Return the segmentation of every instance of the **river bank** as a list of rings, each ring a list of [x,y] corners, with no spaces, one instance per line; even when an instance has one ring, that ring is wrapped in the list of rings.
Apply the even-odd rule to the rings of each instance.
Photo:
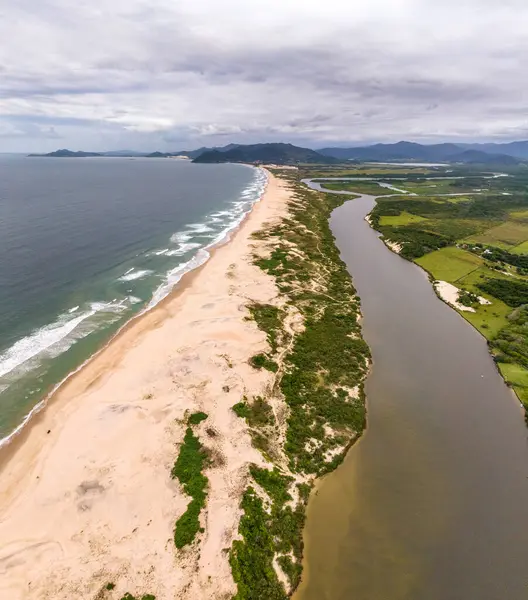
[[[526,531],[517,525],[528,518],[526,431],[516,402],[498,374],[482,337],[436,296],[423,270],[388,250],[365,219],[374,206],[374,198],[363,196],[341,206],[332,214],[332,230],[362,302],[364,336],[372,350],[373,368],[365,384],[369,425],[360,441],[347,455],[342,465],[323,480],[309,502],[305,535],[305,574],[295,600],[347,600],[351,598],[419,600],[423,598],[474,597],[492,600],[501,596],[521,600],[525,595]]]
[[[247,316],[248,302],[272,302],[278,294],[272,278],[252,264],[252,256],[261,243],[252,234],[286,215],[290,193],[284,184],[271,176],[265,193],[228,244],[219,248],[202,268],[186,278],[178,291],[147,314],[131,323],[111,344],[61,387],[49,405],[13,443],[2,449],[2,490],[0,494],[0,565],[2,573],[0,593],[12,599],[89,597],[97,595],[107,583],[114,583],[116,599],[128,591],[138,595],[149,593],[160,599],[176,597],[218,597],[235,592],[226,548],[236,536],[240,514],[239,505],[249,463],[262,464],[262,457],[253,447],[245,425],[230,409],[249,391],[258,395],[269,385],[271,373],[251,368],[247,359],[267,347],[265,336]],[[197,428],[201,439],[215,458],[208,467],[209,498],[200,522],[205,530],[197,545],[177,552],[172,539],[174,524],[190,500],[169,475],[184,435],[187,412],[203,411],[209,418]]]

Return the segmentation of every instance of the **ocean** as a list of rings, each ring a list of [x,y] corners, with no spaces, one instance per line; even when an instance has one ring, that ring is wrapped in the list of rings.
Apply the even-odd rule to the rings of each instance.
[[[70,373],[77,369],[134,316],[153,307],[168,294],[185,273],[201,265],[208,259],[210,247],[225,240],[260,197],[266,184],[265,171],[242,165],[201,165],[182,160],[135,158],[36,158],[3,156],[0,161],[0,438],[4,443],[45,401],[50,392]]]

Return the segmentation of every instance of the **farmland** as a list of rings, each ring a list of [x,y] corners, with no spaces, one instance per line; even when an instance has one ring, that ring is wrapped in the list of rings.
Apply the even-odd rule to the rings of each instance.
[[[528,174],[525,166],[510,169],[508,176],[499,177],[472,169],[459,168],[448,174],[437,168],[432,176],[402,169],[389,174],[384,170],[369,169],[369,175],[378,181],[353,181],[325,183],[327,188],[377,195],[377,204],[370,216],[371,225],[406,258],[415,262],[428,272],[432,280],[448,282],[457,288],[459,301],[452,306],[487,339],[490,350],[504,379],[516,392],[528,411],[528,332],[525,328],[525,314],[528,303],[528,271],[522,257],[528,254]],[[379,187],[376,192],[377,182],[387,183],[407,192],[399,195]]]

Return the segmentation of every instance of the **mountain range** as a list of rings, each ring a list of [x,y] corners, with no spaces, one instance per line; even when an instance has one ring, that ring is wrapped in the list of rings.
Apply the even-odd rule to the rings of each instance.
[[[500,165],[505,166],[517,164],[528,159],[528,140],[503,144],[462,144],[446,143],[426,145],[412,142],[402,141],[394,144],[380,144],[356,147],[329,147],[315,150],[284,143],[271,143],[244,145],[232,143],[222,147],[203,147],[193,150],[184,150],[173,152],[155,152],[149,153],[126,150],[105,152],[89,152],[61,149],[50,153],[30,156],[69,157],[140,157],[159,158],[184,157],[199,163],[219,163],[226,162],[292,164],[306,163],[332,164],[354,160],[361,162],[388,162],[397,161],[430,162]]]
[[[265,163],[285,164],[308,163],[319,163],[332,164],[341,162],[340,159],[330,156],[325,156],[313,150],[284,143],[266,143],[268,144],[239,145],[227,150],[225,148],[206,151],[195,158],[193,162],[202,163],[236,162],[241,163],[254,163],[258,162]]]
[[[344,148],[340,147],[331,147],[319,149],[318,153],[343,160],[378,161],[400,161],[404,160],[428,162],[456,162],[470,164],[474,163],[485,164],[511,165],[516,164],[523,159],[528,159],[528,141],[509,144],[460,144],[448,143],[425,145],[412,142],[402,141],[394,144],[377,144],[369,146]]]

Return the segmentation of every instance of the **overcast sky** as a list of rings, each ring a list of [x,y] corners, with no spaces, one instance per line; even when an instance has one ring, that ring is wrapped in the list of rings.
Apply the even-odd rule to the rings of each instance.
[[[89,150],[121,149],[174,150],[233,142],[288,141],[315,147],[384,141],[507,140],[528,138],[528,0],[265,0],[0,0],[0,151],[48,151],[61,147]]]

